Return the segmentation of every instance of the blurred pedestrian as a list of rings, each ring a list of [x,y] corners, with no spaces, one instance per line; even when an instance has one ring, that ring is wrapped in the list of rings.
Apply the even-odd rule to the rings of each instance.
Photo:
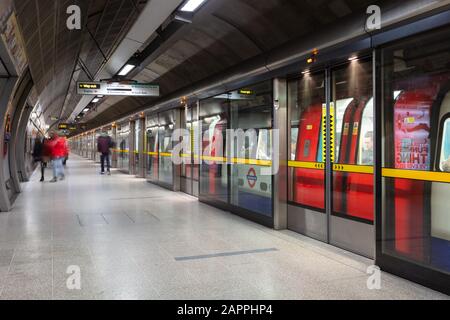
[[[41,170],[41,177],[40,182],[43,182],[45,178],[45,168],[47,168],[47,164],[50,158],[48,140],[44,137],[38,135],[35,140],[35,142],[32,155],[33,157],[34,162],[39,162]]]
[[[107,173],[109,176],[110,174],[110,150],[113,146],[114,144],[111,137],[108,135],[107,131],[103,131],[101,135],[98,137],[97,142],[97,149],[100,154],[101,164],[101,174],[103,175],[105,172],[105,163],[106,161]]]
[[[53,170],[53,179],[49,182],[57,182],[59,177],[63,181],[65,177],[64,170],[63,161],[67,154],[67,147],[65,139],[59,136],[56,131],[51,131],[50,136],[51,155]]]

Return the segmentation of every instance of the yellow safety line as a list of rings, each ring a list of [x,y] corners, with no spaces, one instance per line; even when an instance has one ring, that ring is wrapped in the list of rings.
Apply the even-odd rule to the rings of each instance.
[[[243,164],[250,165],[265,166],[269,167],[272,166],[272,161],[268,160],[249,159],[237,158],[233,158],[232,160],[233,164]]]
[[[255,165],[258,166],[272,166],[272,161],[268,160],[249,159],[239,158],[233,158],[229,161],[233,164]],[[205,161],[211,161],[216,162],[225,163],[229,160],[225,157],[218,157],[206,156],[202,156],[201,159]]]
[[[158,154],[158,152],[147,152],[148,155],[157,156]]]
[[[162,157],[172,157],[172,153],[160,153],[158,154]]]
[[[206,156],[202,156],[201,159],[205,161],[209,161],[216,162],[226,163],[227,162],[227,158],[221,157]]]
[[[333,166],[333,170],[338,172],[357,173],[374,174],[374,167],[372,166],[355,165],[341,164],[334,164]]]
[[[324,170],[325,168],[325,163],[313,162],[292,161],[288,161],[288,166],[294,168],[314,169],[319,170]]]
[[[425,171],[412,170],[396,169],[382,168],[382,177],[407,179],[437,182],[450,183],[450,173],[437,172]]]

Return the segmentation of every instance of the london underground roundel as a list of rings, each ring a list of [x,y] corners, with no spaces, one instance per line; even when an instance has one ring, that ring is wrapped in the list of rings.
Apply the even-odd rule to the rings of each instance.
[[[254,188],[256,184],[257,180],[256,172],[254,168],[250,168],[248,172],[247,177],[248,185],[251,187],[249,188]]]

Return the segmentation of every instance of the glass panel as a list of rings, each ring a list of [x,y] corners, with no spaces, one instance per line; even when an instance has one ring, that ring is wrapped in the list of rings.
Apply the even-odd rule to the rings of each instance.
[[[129,151],[130,153],[129,144],[129,125],[127,124],[128,125],[123,125],[118,128],[119,149],[118,162],[118,167],[123,170],[128,171],[129,169]]]
[[[175,127],[175,122],[174,111],[173,110],[159,114],[159,181],[167,184],[172,185],[173,183],[173,175],[172,154],[173,146],[172,139],[172,135],[174,131]]]
[[[228,168],[226,162],[222,160],[225,156],[226,136],[226,131],[228,124],[228,106],[229,108],[228,96],[225,94],[204,100],[200,102],[200,123],[202,135],[202,154],[203,158],[200,169],[200,195],[211,200],[217,200],[228,203]]]
[[[184,151],[183,159],[184,157],[183,163],[181,166],[181,176],[191,180],[192,176],[192,153],[193,145],[192,147],[193,130],[192,121],[193,123],[192,114],[193,109],[188,107],[181,110],[184,114],[185,121],[184,128],[189,132],[189,136],[183,136],[182,139],[189,139],[189,141],[185,144],[186,148]]]
[[[372,74],[372,61],[353,60],[347,66],[332,71],[332,111],[334,111],[334,163],[346,165],[373,165],[373,134],[374,130],[373,121],[373,97]],[[373,210],[374,206],[373,195],[373,173],[354,172],[350,169],[346,171],[333,171],[333,212],[343,217],[357,218],[373,222],[374,218]]]
[[[194,163],[193,168],[192,177],[194,181],[199,181],[199,175],[200,167],[198,157],[201,151],[201,136],[199,132],[199,125],[200,123],[198,119],[197,105],[195,105],[192,109],[192,115],[193,119],[192,124],[192,134],[191,132],[193,144],[194,159]]]
[[[146,139],[147,166],[147,178],[152,181],[158,181],[158,165],[159,161],[158,152],[159,148],[158,143],[158,120],[157,116],[147,117]]]
[[[384,117],[383,176],[383,202],[382,225],[383,253],[424,266],[450,273],[450,213],[448,202],[450,195],[450,184],[444,182],[450,174],[445,170],[449,154],[448,122],[446,118],[450,111],[450,29],[447,28],[400,42],[383,50],[383,105]]]
[[[315,164],[324,162],[322,149],[322,135],[323,105],[325,101],[324,74],[321,73],[317,74],[306,74],[300,79],[288,83],[288,104],[291,118],[290,159],[300,164],[305,163],[310,163]],[[298,167],[290,166],[289,177],[289,199],[291,203],[306,207],[310,207],[321,211],[325,209],[325,177],[324,170],[313,168]]]
[[[231,158],[245,159],[253,161],[262,160],[272,160],[271,148],[272,126],[272,89],[271,82],[265,82],[257,85],[232,92],[229,94],[231,127],[237,134],[238,130],[242,130],[242,137],[246,137],[240,142],[236,133],[233,144],[234,148]],[[272,177],[270,167],[265,166],[258,163],[244,164],[237,164],[233,162],[231,169],[231,204],[267,216],[271,217],[273,208],[272,201]],[[241,92],[247,92],[243,95]]]

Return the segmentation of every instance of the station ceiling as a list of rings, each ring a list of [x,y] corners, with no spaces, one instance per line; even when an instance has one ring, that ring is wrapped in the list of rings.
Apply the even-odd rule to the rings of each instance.
[[[209,0],[195,15],[192,23],[186,23],[160,45],[146,60],[137,73],[133,75],[134,79],[144,82],[152,82],[160,85],[162,97],[252,58],[269,52],[274,49],[330,27],[349,16],[358,13],[364,14],[368,5],[384,3],[388,1],[360,0]],[[39,99],[43,106],[47,118],[56,115],[63,121],[68,118],[81,97],[76,94],[76,80],[89,80],[86,74],[77,65],[78,58],[83,61],[92,75],[96,75],[104,62],[102,51],[108,57],[113,53],[118,42],[122,39],[138,16],[146,1],[130,0],[15,0],[16,11],[25,42],[27,56]],[[91,113],[83,120],[92,128],[111,122],[129,113],[155,103],[155,98],[130,97],[126,98],[108,97],[98,106],[97,111]],[[67,32],[65,19],[61,18],[69,4],[78,4],[82,8],[84,20],[93,37],[87,31]],[[100,45],[101,51],[96,46],[95,41]]]
[[[19,26],[23,37],[30,70],[35,84],[35,88],[44,112],[47,123],[52,124],[51,117],[56,117],[64,121],[69,115],[81,97],[76,94],[76,80],[84,81],[88,80],[87,74],[81,71],[77,63],[80,59],[85,65],[90,74],[95,75],[104,62],[103,53],[107,57],[112,54],[117,44],[131,26],[145,2],[133,0],[15,0],[14,5]],[[81,9],[82,15],[81,19],[86,25],[83,31],[68,31],[66,23],[67,19],[66,8],[71,5],[78,5]]]

